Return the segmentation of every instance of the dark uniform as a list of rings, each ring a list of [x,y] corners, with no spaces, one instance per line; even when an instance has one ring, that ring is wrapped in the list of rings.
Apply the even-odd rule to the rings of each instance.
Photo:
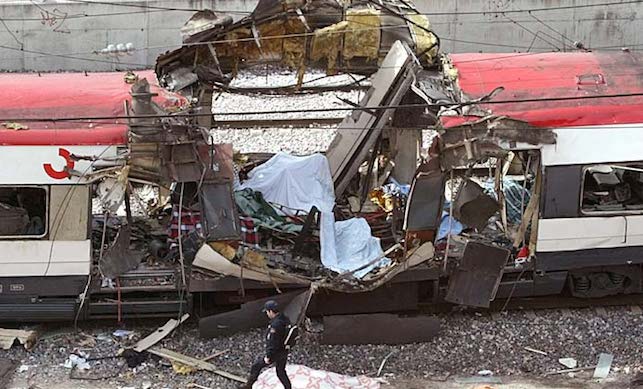
[[[274,364],[276,368],[276,374],[285,389],[291,389],[291,384],[285,369],[288,355],[288,351],[284,344],[290,324],[290,320],[282,313],[278,313],[270,322],[267,329],[266,338],[266,355],[270,363],[266,364],[263,357],[258,358],[252,365],[249,379],[245,387],[251,388],[253,383],[258,379],[262,369]]]

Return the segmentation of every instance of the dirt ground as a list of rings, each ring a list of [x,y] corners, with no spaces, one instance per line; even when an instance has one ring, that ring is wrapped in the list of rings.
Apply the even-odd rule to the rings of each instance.
[[[406,380],[402,379],[393,381],[388,384],[382,385],[382,389],[624,389],[635,388],[630,386],[628,378],[620,376],[614,376],[601,381],[584,378],[532,378],[510,377],[499,377],[499,379],[491,379],[487,384],[482,377],[477,377],[482,381],[476,383],[468,381],[471,377],[451,378],[443,381],[416,379]],[[495,383],[499,381],[503,383]]]
[[[419,379],[387,379],[382,385],[382,389],[631,389],[635,388],[629,385],[629,378],[617,375],[601,381],[593,380],[586,378],[537,378],[501,377],[488,379],[486,384],[484,377],[474,377],[478,382],[471,382],[473,377],[456,377],[443,380]],[[145,383],[131,384],[127,386],[110,385],[104,382],[96,383],[90,381],[80,382],[76,380],[64,380],[56,382],[39,381],[38,379],[28,382],[23,379],[15,379],[6,389],[143,389],[148,388]],[[161,389],[167,387],[162,384],[155,383],[148,389]],[[200,386],[193,386],[194,389]]]

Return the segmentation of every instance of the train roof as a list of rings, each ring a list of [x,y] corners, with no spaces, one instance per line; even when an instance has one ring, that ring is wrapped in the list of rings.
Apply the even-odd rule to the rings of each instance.
[[[0,84],[3,88],[0,98],[0,118],[44,118],[58,119],[80,117],[109,117],[125,115],[124,100],[131,100],[130,90],[133,84],[126,82],[125,72],[104,72],[100,73],[25,73],[21,74],[9,73],[0,74]],[[127,140],[127,120],[111,120],[65,121],[53,121],[39,122],[22,120],[17,124],[28,127],[27,131],[6,128],[7,124],[0,128],[0,145],[41,145],[70,144],[80,145],[103,144],[125,144]],[[146,78],[150,84],[152,92],[158,95],[152,98],[157,104],[167,109],[175,109],[187,105],[187,100],[178,94],[169,92],[158,86],[154,72],[150,70],[135,72],[139,78]]]
[[[497,104],[487,103],[477,105],[492,115],[509,117],[527,122],[536,127],[553,128],[580,126],[643,123],[643,95],[603,98],[597,96],[636,94],[643,94],[643,54],[625,51],[606,52],[540,53],[498,54],[453,54],[449,56],[452,65],[457,71],[457,81],[459,89],[468,100],[482,98],[498,87],[505,88],[490,99],[498,101],[529,100],[533,99],[538,101]],[[465,116],[445,117],[441,119],[444,127],[451,127],[479,119],[479,117]],[[582,99],[564,100],[546,100],[553,98],[562,98],[583,97]]]

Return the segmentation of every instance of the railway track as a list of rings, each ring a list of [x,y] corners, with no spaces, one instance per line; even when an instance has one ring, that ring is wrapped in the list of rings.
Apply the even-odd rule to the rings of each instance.
[[[287,126],[290,127],[307,127],[313,125],[330,126],[339,124],[344,118],[300,118],[298,119],[261,119],[239,120],[215,120],[213,123],[213,128],[217,129],[236,128],[244,129],[245,128],[274,128]]]

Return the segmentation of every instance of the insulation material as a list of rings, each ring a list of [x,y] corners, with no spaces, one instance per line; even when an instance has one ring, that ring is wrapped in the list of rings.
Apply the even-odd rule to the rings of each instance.
[[[379,55],[380,39],[380,15],[378,10],[370,9],[347,10],[346,17],[348,24],[347,30],[344,35],[344,45],[343,56],[345,60],[349,60],[355,57],[364,57],[372,60],[377,59]]]
[[[416,44],[416,48],[415,52],[419,55],[424,53],[428,63],[432,63],[438,53],[437,37],[426,30],[431,30],[431,27],[427,17],[425,15],[415,14],[410,14],[406,16],[413,22],[417,24],[409,23],[412,32],[415,38]],[[424,59],[421,55],[420,60]],[[422,28],[417,25],[419,25],[425,28]]]
[[[301,68],[304,64],[306,49],[306,36],[297,36],[283,39],[283,57],[282,62],[288,66],[295,68]],[[301,22],[299,19],[288,19],[285,23],[287,34],[302,34],[306,32],[305,26]]]
[[[348,27],[348,22],[342,20],[342,22],[334,24],[316,31],[312,41],[311,60],[314,62],[320,61],[326,57],[327,63],[327,74],[335,74],[337,70],[337,61],[342,44],[343,37],[343,33]]]
[[[352,377],[326,371],[312,369],[308,367],[300,365],[286,365],[286,371],[293,388],[322,389],[348,388],[353,389],[380,389],[380,384],[378,380],[364,376]],[[264,371],[259,377],[257,382],[253,385],[253,389],[270,389],[282,387],[276,373],[275,367],[273,367]]]

